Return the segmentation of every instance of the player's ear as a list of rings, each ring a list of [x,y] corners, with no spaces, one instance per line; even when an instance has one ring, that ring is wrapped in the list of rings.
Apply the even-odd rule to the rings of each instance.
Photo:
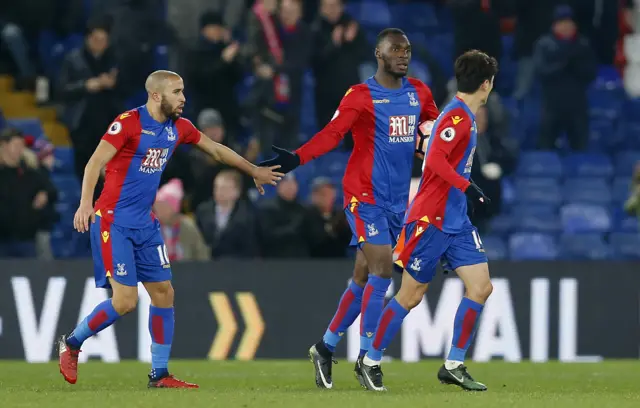
[[[376,47],[374,51],[374,55],[376,59],[381,59],[381,54],[379,48]]]

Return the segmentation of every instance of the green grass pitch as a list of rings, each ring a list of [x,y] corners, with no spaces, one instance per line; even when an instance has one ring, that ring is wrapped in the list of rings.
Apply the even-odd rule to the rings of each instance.
[[[352,373],[353,364],[342,360],[334,369],[334,390],[322,390],[315,388],[312,365],[306,361],[264,361],[240,362],[172,361],[170,369],[177,377],[199,383],[200,390],[148,390],[145,383],[149,365],[136,362],[109,364],[94,362],[80,365],[78,384],[68,385],[58,372],[57,364],[32,364],[10,361],[0,361],[0,407],[7,408],[35,407],[39,408],[76,407],[104,408],[165,407],[175,408],[222,407],[276,407],[280,408],[351,407],[363,408],[369,406],[414,408],[425,407],[519,407],[567,408],[590,407],[640,407],[640,361],[610,361],[595,364],[529,363],[470,363],[469,370],[474,377],[488,386],[489,390],[483,393],[467,393],[456,387],[441,385],[435,378],[440,361],[430,360],[413,364],[393,362],[384,364],[385,384],[390,391],[383,394],[368,392],[360,388]]]

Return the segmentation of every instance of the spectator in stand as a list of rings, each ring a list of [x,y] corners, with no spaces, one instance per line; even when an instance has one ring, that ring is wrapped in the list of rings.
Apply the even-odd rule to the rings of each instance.
[[[502,40],[500,28],[500,17],[506,16],[510,13],[509,0],[449,0],[448,3],[452,11],[454,22],[454,52],[452,56],[454,60],[459,56],[465,52],[472,49],[477,49],[482,51],[493,57],[498,58],[502,55]]]
[[[174,30],[165,17],[166,5],[164,0],[92,0],[92,20],[97,19],[108,22],[110,27],[111,41],[120,72],[118,82],[118,89],[121,93],[123,99],[127,99],[139,92],[140,84],[144,83],[150,72],[154,71],[157,45],[170,46],[177,42],[177,36]]]
[[[60,71],[59,88],[65,107],[64,121],[70,131],[70,135],[74,149],[75,169],[78,179],[82,181],[86,164],[98,145],[107,128],[114,118],[122,109],[121,104],[115,89],[118,79],[118,73],[115,56],[109,44],[109,30],[107,25],[100,23],[95,23],[88,27],[84,46],[72,51],[65,57]],[[96,187],[96,197],[100,194],[101,187]]]
[[[211,249],[212,258],[232,257],[247,258],[257,256],[259,252],[256,235],[256,221],[251,206],[244,200],[240,199],[242,187],[242,178],[236,170],[221,170],[215,178],[212,199],[199,205],[196,211],[196,220],[207,244]]]
[[[161,187],[158,191],[153,210],[161,225],[161,230],[170,262],[179,261],[202,261],[210,259],[210,250],[206,245],[202,235],[193,219],[181,213],[181,207],[184,194],[182,183],[179,179],[172,179]]]
[[[9,128],[0,133],[0,257],[13,258],[36,257],[36,235],[42,225],[49,225],[55,216],[52,204],[57,200],[57,193],[49,179],[41,172],[28,166],[22,159],[25,151],[25,141],[23,136],[19,131]]]
[[[554,149],[556,141],[562,132],[566,131],[570,146],[575,151],[587,149],[588,137],[588,107],[587,90],[589,85],[595,78],[597,69],[595,56],[587,39],[578,33],[571,8],[567,6],[560,6],[555,9],[552,32],[540,38],[535,47],[534,58],[536,69],[542,84],[542,114],[539,147],[543,149]]]
[[[347,89],[351,86],[360,82],[359,66],[371,55],[364,32],[360,28],[358,23],[350,16],[344,12],[343,0],[321,0],[320,14],[313,27],[314,40],[312,61],[315,80],[315,103],[317,126],[322,127],[330,121]],[[353,144],[350,133],[345,138],[345,143],[352,148]]]
[[[203,202],[210,198],[209,190],[218,173],[223,170],[231,168],[221,163],[216,161],[209,155],[203,152],[199,149],[190,149],[190,165],[194,179],[194,187],[191,199],[191,207],[195,208]],[[208,137],[217,142],[229,147],[241,155],[250,162],[254,162],[258,156],[259,146],[257,140],[251,139],[246,147],[241,146],[228,137],[223,119],[219,112],[214,109],[206,109],[200,112],[197,120],[198,128]],[[247,192],[254,184],[252,178],[246,175],[242,175],[243,187],[241,194],[241,198],[247,198]]]
[[[266,157],[271,156],[271,145],[275,143],[285,148],[293,148],[297,146],[300,123],[300,110],[302,96],[303,76],[310,60],[311,52],[311,33],[301,21],[302,9],[301,0],[282,0],[277,15],[274,14],[272,0],[256,1],[249,19],[248,28],[248,41],[245,52],[256,75],[256,81],[246,103],[253,113],[255,126],[258,133],[262,154]]]
[[[305,229],[308,235],[309,255],[313,258],[341,258],[345,256],[345,247],[347,247],[351,238],[351,233],[343,210],[336,207],[337,190],[330,180],[322,177],[317,177],[312,184],[311,205],[308,209],[307,221],[305,223]]]
[[[263,204],[259,209],[259,216],[261,244],[262,253],[264,257],[281,258],[305,258],[309,256],[309,247],[306,238],[305,224],[307,212],[306,208],[297,200],[298,184],[293,173],[289,173],[277,184],[277,196]]]
[[[2,14],[2,10],[0,10],[0,45],[7,48],[17,69],[17,88],[34,88],[34,82],[36,70],[30,58],[29,51],[29,47],[26,39],[20,27],[14,23],[5,21]]]
[[[526,0],[515,0],[517,24],[515,30],[514,56],[518,62],[518,69],[513,97],[517,100],[523,100],[529,93],[533,85],[535,78],[535,65],[533,59],[534,46],[536,42],[541,36],[547,32],[552,20],[553,10],[560,0],[538,0],[534,1]]]
[[[23,160],[26,165],[37,171],[46,179],[50,179],[50,175],[53,170],[55,164],[54,151],[54,146],[47,140],[43,138],[36,139],[32,136],[25,136],[25,142],[26,148],[23,153]],[[55,200],[53,199],[48,201],[46,208],[42,211],[48,213],[51,217],[45,217],[40,225],[36,234],[36,250],[38,259],[49,260],[53,259],[51,244],[51,232],[55,223],[59,221],[59,215],[55,208]]]
[[[187,78],[189,85],[189,91],[192,96],[192,104],[197,113],[205,108],[213,108],[220,112],[224,121],[227,133],[237,135],[239,128],[239,107],[235,89],[238,84],[243,78],[243,68],[240,62],[240,44],[232,38],[230,30],[225,26],[221,15],[214,12],[207,12],[201,16],[200,22],[201,34],[197,44],[191,51],[187,68]]]
[[[476,183],[492,200],[490,204],[485,206],[476,206],[475,211],[470,216],[472,222],[482,234],[487,232],[490,220],[496,215],[500,213],[502,198],[502,177],[511,173],[515,168],[518,148],[517,140],[509,138],[509,121],[506,109],[502,106],[499,95],[491,94],[486,105],[481,107],[476,114],[476,123],[478,136],[471,176]]]

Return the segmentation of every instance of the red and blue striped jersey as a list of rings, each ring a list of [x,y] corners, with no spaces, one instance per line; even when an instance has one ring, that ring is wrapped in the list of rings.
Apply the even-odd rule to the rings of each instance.
[[[410,206],[406,219],[407,223],[419,220],[431,223],[441,230],[448,233],[457,233],[469,228],[471,224],[467,214],[467,203],[464,191],[470,185],[469,181],[477,139],[477,129],[474,115],[466,104],[460,99],[456,97],[444,108],[434,125],[432,134],[428,142],[423,168],[423,172],[417,194]]]
[[[200,140],[200,133],[188,119],[180,118],[175,121],[169,119],[161,124],[152,118],[145,105],[117,116],[101,139],[112,144],[118,151],[105,167],[105,184],[102,192],[94,207],[97,213],[107,221],[120,226],[130,228],[142,228],[149,225],[153,220],[152,209],[160,182],[162,172],[177,146],[182,143],[197,144]]]
[[[349,88],[330,122],[308,142],[295,151],[303,164],[328,152],[336,147],[350,129],[354,140],[354,147],[348,162],[343,179],[344,207],[357,201],[373,204],[393,212],[400,213],[406,210],[414,156],[416,145],[416,134],[419,124],[427,120],[433,120],[439,115],[430,90],[422,81],[412,78],[403,78],[401,87],[396,89],[388,89],[381,86],[373,76],[363,83]]]

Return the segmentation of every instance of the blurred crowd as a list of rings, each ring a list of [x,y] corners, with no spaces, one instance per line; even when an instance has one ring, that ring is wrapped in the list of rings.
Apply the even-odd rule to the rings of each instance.
[[[73,145],[76,178],[82,179],[84,167],[109,123],[133,101],[144,102],[141,85],[156,65],[154,50],[160,45],[168,47],[167,67],[180,73],[186,81],[187,115],[209,138],[229,146],[253,163],[270,154],[271,143],[294,149],[312,134],[301,135],[301,111],[304,87],[313,86],[316,129],[329,122],[347,87],[364,80],[363,65],[374,63],[372,38],[346,10],[344,0],[24,0],[0,6],[0,68],[13,74],[18,89],[38,93],[40,81],[49,81],[49,92],[38,99],[59,108]],[[620,37],[633,30],[635,17],[633,0],[430,0],[439,9],[446,9],[453,20],[451,61],[438,60],[427,46],[414,45],[413,58],[424,63],[437,105],[441,108],[457,90],[450,73],[454,58],[466,50],[476,48],[499,58],[503,56],[503,35],[512,34],[515,40],[510,58],[517,61],[516,82],[508,96],[499,88],[477,115],[479,139],[472,176],[493,200],[494,205],[472,217],[482,232],[500,208],[503,177],[514,171],[518,158],[518,142],[509,135],[514,121],[502,100],[506,97],[523,104],[531,92],[540,92],[541,115],[537,146],[542,149],[554,149],[564,133],[572,151],[587,149],[589,117],[587,91],[600,65],[616,65],[622,70],[626,62],[621,53]],[[350,233],[343,214],[340,187],[325,177],[313,178],[309,197],[301,197],[295,172],[280,183],[273,198],[257,200],[251,179],[216,162],[198,150],[180,146],[166,168],[154,209],[160,220],[171,260],[228,257],[346,257]],[[47,248],[47,232],[57,220],[54,204],[58,195],[49,178],[52,146],[8,127],[0,137],[0,256],[51,256]],[[44,29],[61,35],[82,32],[85,40],[67,53],[54,76],[37,56],[37,38]],[[347,152],[354,146],[348,134],[340,148]],[[419,178],[421,165],[416,158],[414,176]],[[312,72],[313,84],[305,82],[306,72]]]

